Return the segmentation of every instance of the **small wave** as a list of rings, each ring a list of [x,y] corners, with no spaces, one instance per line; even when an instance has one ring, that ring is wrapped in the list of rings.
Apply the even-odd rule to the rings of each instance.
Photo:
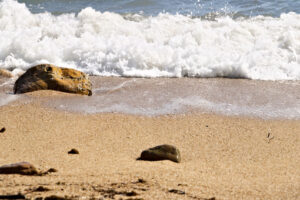
[[[234,18],[227,16],[216,17],[213,21],[181,15],[175,15],[164,13],[154,16],[147,17],[137,14],[124,16],[111,12],[100,12],[90,8],[85,8],[77,14],[73,13],[56,16],[46,12],[37,14],[31,13],[25,4],[10,0],[2,0],[0,4],[0,68],[26,70],[31,66],[42,63],[51,63],[56,65],[78,69],[92,75],[111,76],[151,77],[224,77],[269,80],[300,80],[300,15],[295,13],[286,13],[277,18],[272,17],[260,16],[249,18]]]

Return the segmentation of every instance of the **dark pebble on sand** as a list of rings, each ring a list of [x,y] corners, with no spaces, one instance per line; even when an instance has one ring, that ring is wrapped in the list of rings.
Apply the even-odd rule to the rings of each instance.
[[[22,194],[19,194],[15,195],[0,195],[0,199],[26,199],[24,195]]]
[[[146,180],[145,180],[141,178],[139,178],[138,181],[138,183],[146,183]]]
[[[184,191],[175,189],[173,189],[169,190],[170,193],[181,194],[179,195],[183,195],[186,193]]]
[[[6,128],[4,126],[0,131],[0,133],[4,133],[6,130]]]
[[[79,154],[79,151],[76,149],[72,149],[67,153],[70,154]]]
[[[32,191],[36,192],[43,192],[50,191],[50,189],[46,187],[42,186],[40,186],[38,187]]]
[[[58,170],[54,168],[50,168],[47,172],[49,173],[53,173],[58,172]]]

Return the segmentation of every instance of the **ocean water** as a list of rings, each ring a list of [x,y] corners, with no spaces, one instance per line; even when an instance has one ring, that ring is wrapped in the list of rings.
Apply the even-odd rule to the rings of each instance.
[[[256,81],[241,79],[226,79],[212,78],[208,79],[190,78],[156,78],[152,79],[130,78],[108,77],[91,77],[92,81],[96,79],[93,86],[93,95],[84,97],[80,96],[72,97],[51,98],[43,102],[45,106],[70,112],[89,113],[123,113],[135,115],[158,116],[158,115],[196,113],[214,113],[231,116],[243,116],[260,118],[265,119],[300,119],[300,85],[299,81]]]
[[[74,68],[95,76],[118,76],[116,77],[91,77],[93,84],[93,97],[50,97],[47,106],[69,111],[91,113],[113,112],[142,115],[159,115],[192,112],[218,113],[226,115],[259,117],[266,119],[300,119],[300,0],[152,0],[0,0],[0,67],[13,71],[14,77],[8,81],[0,80],[0,106],[17,102],[30,101],[30,98],[11,93],[14,82],[19,75],[31,66],[42,63],[49,63],[64,67]],[[240,78],[242,80],[232,79],[213,79],[216,77]],[[160,77],[155,79],[142,79],[138,77]],[[185,78],[166,79],[161,77],[183,77]],[[267,80],[274,81],[254,81],[242,79]],[[197,79],[208,77],[212,79]]]
[[[0,0],[0,68],[5,68],[15,72],[23,71],[34,65],[42,63],[51,63],[56,65],[78,69],[91,75],[108,76],[139,77],[223,77],[265,80],[300,80],[300,0],[294,0],[83,0]]]

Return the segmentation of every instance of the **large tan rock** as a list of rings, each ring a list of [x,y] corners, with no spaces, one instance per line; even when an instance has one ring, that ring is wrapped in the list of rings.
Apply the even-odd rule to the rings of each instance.
[[[85,95],[92,95],[92,85],[90,81],[88,76],[84,73],[74,69],[56,67],[56,66],[49,64],[42,64],[30,68],[21,76],[19,78],[15,83],[14,88],[14,93],[23,93],[30,92],[38,90],[55,90],[64,92],[80,94]]]
[[[166,144],[162,145],[161,145],[144,150],[141,154],[140,158],[137,159],[140,160],[157,161],[162,160],[170,160],[177,163],[181,162],[181,156],[179,150],[174,146]]]
[[[27,162],[19,162],[21,163],[17,163],[6,165],[0,166],[0,174],[13,174],[30,175],[37,175],[38,173],[38,172],[35,167],[31,164]]]

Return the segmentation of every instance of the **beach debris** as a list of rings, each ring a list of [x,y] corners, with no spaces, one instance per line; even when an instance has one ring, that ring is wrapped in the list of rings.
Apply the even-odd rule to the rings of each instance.
[[[176,189],[170,189],[168,190],[167,191],[167,192],[176,194],[181,195],[183,195],[189,199],[193,199],[204,200],[216,200],[216,198],[214,197],[209,198],[205,198],[197,196],[194,195],[186,192],[182,190]]]
[[[113,188],[109,188],[107,189],[96,187],[94,185],[93,189],[97,192],[98,192],[105,198],[107,198],[114,199],[116,195],[126,196],[129,197],[138,196],[139,194],[137,192],[133,191],[120,191]]]
[[[4,69],[0,69],[0,77],[4,77],[9,78],[13,77],[13,74],[8,70]]]
[[[48,173],[53,173],[58,172],[58,170],[54,168],[51,168],[46,171]]]
[[[20,163],[15,163],[7,165],[0,166],[0,174],[13,174],[30,175],[37,175],[39,174],[35,167],[31,164],[27,162],[18,162]]]
[[[61,182],[59,181],[55,184],[58,185],[66,185],[66,183],[65,182]]]
[[[64,92],[73,93],[92,96],[92,85],[89,79],[89,76],[84,73],[74,69],[64,68],[59,67],[49,64],[42,64],[29,68],[23,75],[19,77],[14,86],[14,93],[16,94],[30,92],[40,90],[55,90]]]
[[[135,183],[143,183],[143,184],[147,182],[147,181],[142,178],[138,178],[138,181]]]
[[[79,154],[79,151],[76,149],[75,148],[71,149],[68,153],[69,154]]]
[[[177,194],[182,195],[186,194],[185,193],[184,191],[176,189],[170,189],[168,192]]]
[[[269,131],[266,138],[268,144],[269,143],[270,143],[272,139],[273,141],[274,137],[273,135],[272,137],[272,135]]]
[[[40,186],[32,190],[34,192],[45,192],[50,191],[50,189],[46,187],[42,186]]]
[[[6,128],[4,127],[0,129],[0,133],[4,133],[6,130]]]
[[[181,156],[179,150],[174,146],[166,144],[162,145],[160,145],[143,151],[141,154],[140,158],[137,159],[140,160],[155,161],[164,160],[171,160],[171,161],[179,163],[181,160]]]
[[[178,186],[188,186],[188,184],[183,183],[179,183]]]

